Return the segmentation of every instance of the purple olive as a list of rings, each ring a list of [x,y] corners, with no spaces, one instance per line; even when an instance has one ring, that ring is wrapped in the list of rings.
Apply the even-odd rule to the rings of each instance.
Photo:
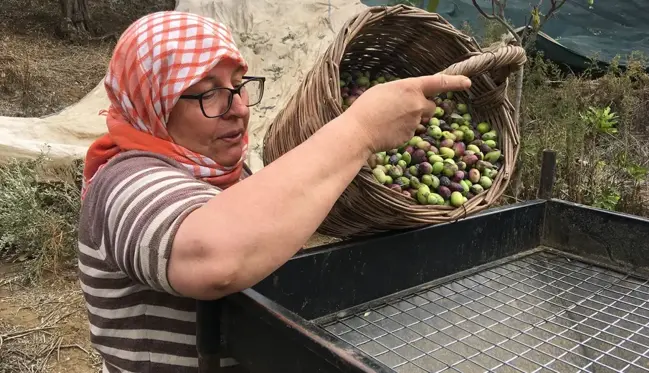
[[[455,151],[455,155],[456,157],[460,157],[463,156],[466,149],[466,145],[462,142],[456,142],[453,146],[453,150]]]
[[[415,131],[415,135],[419,135],[423,134],[427,132],[427,128],[424,125],[420,124],[419,124],[416,129]]]
[[[453,179],[452,180],[457,183],[458,183],[465,178],[465,174],[464,171],[457,171],[453,177]]]
[[[478,160],[478,158],[475,154],[471,154],[469,155],[465,155],[462,157],[462,161],[468,166],[470,167],[474,165]]]
[[[453,192],[455,191],[460,192],[464,192],[464,187],[459,183],[455,182],[451,182],[449,189]]]
[[[448,116],[454,112],[455,110],[455,104],[453,101],[446,99],[448,100],[444,100],[439,106],[444,112]]]
[[[432,174],[433,168],[431,164],[428,162],[426,161],[419,164],[419,170],[420,174],[424,175],[428,175]]]
[[[401,187],[397,184],[389,184],[388,187],[393,190],[400,193],[402,192]]]
[[[448,177],[444,176],[440,176],[439,178],[440,182],[440,185],[444,187],[448,187],[451,185],[451,181]],[[449,194],[450,196],[450,193]]]
[[[424,142],[429,142],[427,143],[432,144],[436,142],[435,139],[428,135],[425,135],[421,137]]]
[[[411,163],[414,164],[418,164],[427,160],[426,153],[427,152],[421,149],[417,149],[413,152],[412,156],[412,160]]]
[[[482,143],[484,144],[479,145],[479,148],[481,152],[485,154],[491,152],[492,150],[486,143]]]
[[[397,165],[398,161],[400,160],[398,156],[395,154],[396,155],[391,155],[389,159],[389,163],[393,165]]]
[[[454,145],[455,144],[453,140],[451,139],[445,139],[440,142],[440,147],[452,148]]]
[[[363,95],[361,94],[365,92],[363,90],[357,87],[355,87],[350,90],[350,96],[358,96]]]
[[[412,146],[410,145],[405,148],[405,152],[406,152],[412,155],[412,154],[415,150],[416,149]]]
[[[444,198],[446,200],[450,198],[452,192],[451,191],[447,186],[440,186],[438,189],[438,194]],[[441,183],[441,179],[440,177],[440,181]]]

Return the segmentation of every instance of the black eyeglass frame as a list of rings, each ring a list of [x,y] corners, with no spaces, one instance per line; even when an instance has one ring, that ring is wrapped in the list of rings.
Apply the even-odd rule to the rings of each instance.
[[[248,83],[252,81],[258,81],[260,84],[260,91],[261,91],[259,99],[255,104],[249,104],[245,106],[250,107],[257,105],[262,100],[264,92],[266,78],[258,76],[242,76],[245,81],[234,88],[220,87],[216,87],[206,91],[198,94],[188,95],[181,95],[180,98],[183,99],[189,99],[198,100],[202,112],[205,117],[210,118],[217,118],[222,116],[228,113],[231,107],[235,93],[241,95],[241,89]],[[217,91],[223,89],[227,90],[230,92],[227,109],[221,114],[216,116],[211,116],[207,115],[203,105],[203,96],[209,93]]]

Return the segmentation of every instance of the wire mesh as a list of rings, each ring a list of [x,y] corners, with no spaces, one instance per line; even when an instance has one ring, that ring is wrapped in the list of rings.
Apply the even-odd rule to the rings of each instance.
[[[324,323],[321,327],[358,348],[399,373],[476,372],[557,372],[649,372],[649,282],[599,267],[547,253],[539,253],[528,257],[435,287],[401,297],[360,313]]]

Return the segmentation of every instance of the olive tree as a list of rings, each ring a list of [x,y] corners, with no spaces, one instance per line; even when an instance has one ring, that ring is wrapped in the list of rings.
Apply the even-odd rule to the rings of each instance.
[[[62,18],[59,28],[64,37],[72,38],[73,37],[88,37],[92,35],[92,21],[88,9],[86,0],[59,0]]]

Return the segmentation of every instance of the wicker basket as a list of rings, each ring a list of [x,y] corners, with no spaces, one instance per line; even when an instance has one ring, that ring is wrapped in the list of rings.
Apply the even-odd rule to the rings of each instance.
[[[345,238],[453,221],[485,209],[501,196],[509,182],[519,150],[519,134],[514,119],[514,108],[506,96],[508,76],[526,61],[525,50],[515,46],[503,46],[484,52],[474,39],[463,34],[439,15],[403,5],[391,7],[370,7],[348,21],[324,55],[320,57],[292,97],[274,120],[264,138],[263,158],[265,166],[300,144],[324,125],[342,113],[339,69],[347,70],[360,69],[398,75],[402,77],[432,74],[442,71],[448,74],[459,74],[471,77],[473,82],[470,93],[456,94],[457,100],[467,104],[474,119],[489,121],[499,132],[499,146],[506,158],[490,189],[476,196],[461,207],[420,205],[411,199],[376,182],[368,165],[364,166],[354,180],[343,193],[317,231],[330,236]]]

